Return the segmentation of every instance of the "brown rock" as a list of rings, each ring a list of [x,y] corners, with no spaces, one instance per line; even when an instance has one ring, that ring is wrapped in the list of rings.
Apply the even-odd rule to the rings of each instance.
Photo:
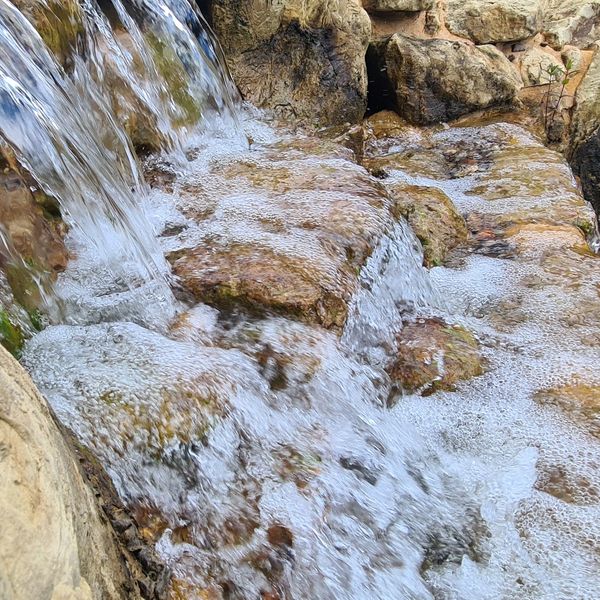
[[[397,215],[406,218],[422,245],[424,252],[424,262],[427,267],[442,265],[449,251],[467,240],[467,228],[464,220],[458,213],[449,197],[442,191],[436,188],[403,184],[396,184],[390,188],[390,194],[395,204],[394,208]]]
[[[212,164],[203,185],[188,188],[185,213],[198,222],[203,241],[190,248],[174,252],[170,257],[175,272],[182,282],[199,300],[221,306],[240,305],[254,311],[274,311],[328,327],[341,328],[345,323],[349,301],[358,283],[359,272],[388,225],[392,222],[391,204],[382,186],[349,160],[347,151],[331,144],[306,139],[287,144],[279,144],[256,153],[252,159]],[[255,232],[250,240],[244,232],[249,229]],[[238,201],[228,193],[235,189]]]
[[[419,320],[404,327],[398,338],[398,353],[396,361],[390,370],[390,376],[402,390],[411,393],[418,391],[424,396],[439,390],[454,391],[458,382],[483,374],[484,366],[477,342],[473,335],[464,328],[447,324],[441,320],[432,318]]]
[[[373,43],[370,48],[368,58],[370,75],[374,80],[373,87],[385,95],[387,89],[398,113],[412,123],[425,124],[449,121],[467,113],[497,105],[508,104],[514,101],[522,85],[521,78],[506,57],[493,46],[476,47],[465,42],[436,39],[426,40],[396,34],[387,40]]]

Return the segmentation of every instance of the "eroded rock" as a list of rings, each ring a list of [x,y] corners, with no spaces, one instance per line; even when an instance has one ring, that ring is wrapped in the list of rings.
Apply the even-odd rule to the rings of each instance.
[[[465,42],[436,39],[424,40],[396,34],[387,40],[372,44],[369,53],[370,72],[379,80],[378,85],[382,90],[389,89],[397,112],[412,123],[425,124],[449,121],[467,113],[497,105],[508,104],[514,101],[522,84],[520,77],[506,57],[493,46],[474,47]]]
[[[467,230],[464,219],[460,216],[449,197],[442,191],[436,188],[403,184],[395,184],[390,189],[390,193],[395,204],[394,208],[399,216],[405,217],[423,246],[425,265],[429,267],[441,265],[444,261],[449,251],[467,240]]]
[[[447,28],[456,35],[470,39],[478,44],[483,44],[516,41],[526,39],[533,36],[541,31],[543,22],[542,3],[538,0],[449,0],[446,15]]]
[[[325,0],[286,0],[259,7],[249,0],[214,0],[210,9],[215,30],[223,47],[235,81],[245,98],[258,106],[273,109],[280,115],[323,125],[359,121],[366,110],[367,80],[364,59],[372,27],[367,14],[357,0],[329,2]]]
[[[583,48],[587,48],[600,38],[600,3],[596,0],[547,0],[544,15],[544,33],[547,40],[557,49],[568,44]]]

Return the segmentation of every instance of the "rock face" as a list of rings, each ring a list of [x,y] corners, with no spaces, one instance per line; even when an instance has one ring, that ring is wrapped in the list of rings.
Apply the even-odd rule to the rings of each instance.
[[[212,22],[224,50],[235,81],[244,97],[259,107],[274,109],[280,115],[322,124],[334,124],[361,119],[366,109],[367,81],[364,59],[371,31],[370,19],[357,0],[312,0],[308,2],[299,0],[281,0],[277,2],[257,2],[249,0],[214,0],[211,7]]]
[[[504,55],[492,46],[474,47],[464,42],[441,40],[420,40],[396,34],[388,40],[374,43],[370,50],[370,72],[376,78],[380,77],[379,86],[381,90],[390,89],[397,113],[414,123],[423,124],[447,121],[476,110],[513,102],[522,84],[520,78]]]
[[[594,206],[596,213],[600,215],[600,95],[598,91],[600,87],[600,45],[597,43],[594,57],[584,78],[577,91],[571,129],[571,164],[575,172],[580,178],[585,197]]]
[[[547,41],[555,47],[559,48],[567,44],[573,45],[582,48],[587,48],[600,38],[600,3],[596,0],[547,0],[544,21],[544,31]]]
[[[425,10],[430,10],[435,5],[435,0],[363,0],[363,5],[366,10],[370,12],[390,12],[394,11],[411,12],[415,12]]]
[[[136,598],[140,597],[130,578],[110,527],[100,515],[94,494],[84,482],[75,459],[60,433],[46,404],[22,369],[4,349],[0,348],[0,476],[2,483],[0,495],[0,511],[2,515],[0,526],[0,597],[13,600],[28,600],[34,598],[49,598],[78,600]]]
[[[448,29],[456,35],[470,39],[478,44],[483,44],[515,41],[529,38],[542,30],[543,14],[540,0],[449,0],[446,19]]]

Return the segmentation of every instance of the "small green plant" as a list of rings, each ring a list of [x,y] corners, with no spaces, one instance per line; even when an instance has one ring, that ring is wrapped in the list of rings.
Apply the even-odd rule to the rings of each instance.
[[[540,79],[545,83],[541,83],[548,87],[542,99],[542,115],[544,128],[548,137],[551,137],[551,133],[555,126],[559,117],[563,118],[561,107],[563,99],[568,97],[567,88],[573,77],[578,72],[573,67],[573,60],[569,59],[564,66],[558,65],[553,63],[548,65],[544,68],[540,65],[541,74]]]

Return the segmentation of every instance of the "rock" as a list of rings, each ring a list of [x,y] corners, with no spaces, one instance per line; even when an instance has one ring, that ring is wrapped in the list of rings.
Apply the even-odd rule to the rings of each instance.
[[[357,287],[360,270],[393,219],[390,200],[382,186],[349,160],[350,153],[337,145],[307,138],[260,148],[243,160],[219,160],[210,164],[202,184],[193,184],[185,191],[182,209],[198,228],[187,248],[184,235],[181,243],[185,246],[169,255],[174,271],[183,285],[199,300],[223,308],[243,307],[252,312],[276,312],[334,329],[343,328],[348,312],[348,303]]]
[[[363,7],[370,12],[394,12],[398,11],[407,12],[415,12],[425,10],[429,10],[433,8],[436,0],[363,0]]]
[[[13,154],[8,149],[0,147],[0,226],[8,239],[10,247],[6,249],[0,245],[0,267],[4,270],[16,301],[30,311],[39,308],[42,302],[40,294],[39,284],[48,284],[56,275],[66,267],[68,255],[63,239],[67,229],[62,220],[58,202],[41,190],[29,173],[19,166]]]
[[[72,451],[63,438],[46,404],[23,369],[0,347],[0,476],[3,483],[0,493],[0,511],[2,515],[0,526],[0,597],[14,600],[38,598],[108,599],[141,598],[131,579],[112,530],[99,510],[94,494],[83,478]]]
[[[395,184],[390,189],[390,194],[395,203],[395,207],[398,217],[403,216],[408,222],[423,246],[425,267],[440,266],[450,250],[467,240],[467,228],[464,220],[458,213],[449,197],[442,191],[436,188],[403,184]]]
[[[600,38],[600,3],[596,0],[547,0],[544,17],[544,24],[543,28],[546,39],[554,48],[559,49],[565,45],[572,45],[581,48],[588,48]]]
[[[326,0],[284,0],[259,7],[249,0],[213,0],[211,7],[212,22],[224,50],[235,81],[244,97],[259,107],[272,109],[281,116],[323,125],[360,121],[366,109],[367,81],[364,58],[371,32],[371,25],[367,14],[357,0],[332,3]]]
[[[397,111],[403,117],[414,123],[425,124],[447,121],[476,110],[513,102],[522,84],[512,65],[501,52],[490,46],[474,47],[465,42],[442,40],[421,40],[396,34],[386,41],[373,43],[369,52],[370,73],[380,78],[378,84],[381,89],[389,89]]]
[[[472,334],[460,326],[449,325],[439,319],[429,318],[405,325],[398,337],[398,355],[389,373],[392,379],[404,391],[410,393],[419,391],[424,396],[440,390],[454,391],[459,382],[483,374],[484,370],[484,363],[476,340]]]
[[[559,408],[571,419],[587,430],[594,436],[600,438],[600,387],[583,383],[542,390],[536,393],[535,400],[543,405]]]
[[[73,56],[77,49],[77,45],[85,30],[82,10],[78,0],[14,0],[13,4],[30,20],[50,50],[67,71],[71,70]]]
[[[527,86],[531,86],[548,83],[549,79],[547,71],[549,67],[556,65],[563,69],[565,68],[561,61],[551,54],[538,47],[532,47],[525,52],[521,59],[520,69],[524,84]]]
[[[540,0],[449,0],[446,15],[446,23],[449,30],[456,35],[469,39],[478,44],[483,44],[516,41],[526,39],[533,36],[541,31],[543,21],[542,4]]]
[[[570,63],[570,67],[573,72],[579,73],[584,65],[584,59],[583,52],[578,48],[574,46],[565,46],[562,50],[561,54],[561,58],[565,66]]]
[[[577,91],[571,125],[571,138],[570,161],[574,171],[580,178],[585,198],[594,206],[596,213],[600,215],[600,95],[598,91],[600,87],[600,44],[596,44],[596,50],[591,63]]]

